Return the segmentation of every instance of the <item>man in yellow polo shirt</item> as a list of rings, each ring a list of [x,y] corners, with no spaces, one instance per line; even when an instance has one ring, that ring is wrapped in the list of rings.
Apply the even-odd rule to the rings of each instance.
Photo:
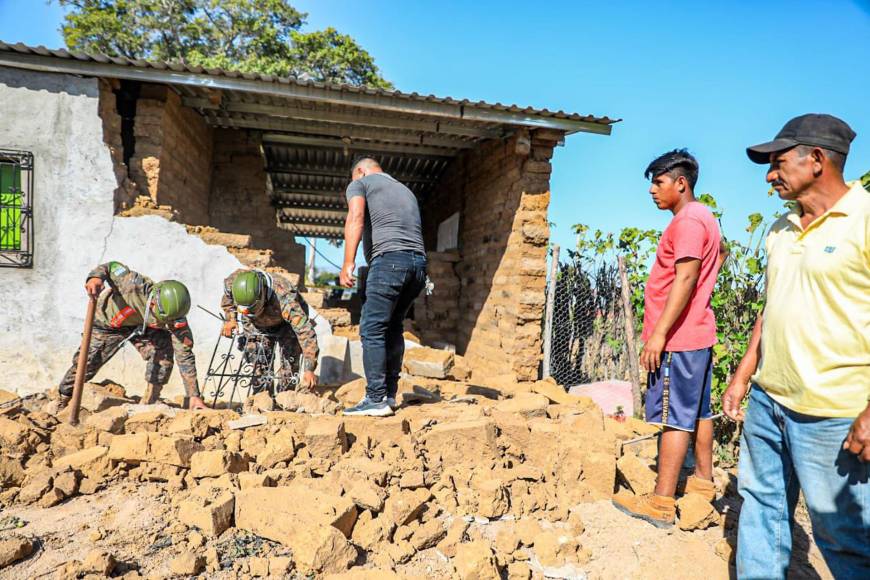
[[[747,350],[722,400],[725,413],[734,420],[744,419],[740,404],[753,382],[745,417],[738,476],[740,493],[743,498],[738,531],[737,574],[739,578],[784,578],[789,565],[794,511],[802,490],[811,518],[815,539],[835,578],[870,578],[870,319],[870,194],[858,183],[848,186],[843,179],[844,164],[855,134],[844,121],[829,115],[809,114],[790,120],[773,141],[746,149],[751,161],[770,165],[766,178],[782,199],[796,202],[795,208],[772,225],[766,244],[768,258],[765,309],[757,322]]]

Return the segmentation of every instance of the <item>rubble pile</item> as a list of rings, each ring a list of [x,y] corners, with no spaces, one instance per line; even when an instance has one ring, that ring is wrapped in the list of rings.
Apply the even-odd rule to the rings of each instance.
[[[88,384],[83,424],[75,428],[28,403],[0,414],[0,501],[5,507],[31,503],[47,509],[75,496],[94,494],[117,485],[159,484],[170,510],[166,526],[181,526],[187,548],[167,547],[173,556],[158,574],[182,576],[223,573],[281,577],[286,573],[387,578],[417,556],[436,553],[441,572],[460,578],[529,578],[550,570],[582,566],[592,555],[584,545],[584,521],[572,508],[585,502],[610,499],[618,482],[637,493],[646,493],[654,481],[655,439],[622,448],[621,442],[655,432],[650,426],[630,418],[621,422],[605,416],[590,399],[569,395],[552,381],[518,383],[506,376],[470,382],[451,356],[421,352],[405,365],[425,376],[403,376],[399,397],[404,406],[390,418],[341,417],[339,402],[359,400],[365,384],[357,380],[326,396],[284,392],[273,402],[257,401],[253,409],[263,420],[245,421],[233,410],[187,411],[169,405],[141,406],[130,401],[120,388]],[[0,537],[0,567],[12,565],[34,553],[35,541],[18,532]],[[111,554],[95,554],[65,566],[69,578],[93,573],[121,575]],[[719,515],[703,498],[686,496],[679,509],[690,512],[693,527],[717,524]],[[126,577],[138,577],[137,567],[127,565]],[[257,550],[239,549],[240,540],[248,547],[256,537]]]

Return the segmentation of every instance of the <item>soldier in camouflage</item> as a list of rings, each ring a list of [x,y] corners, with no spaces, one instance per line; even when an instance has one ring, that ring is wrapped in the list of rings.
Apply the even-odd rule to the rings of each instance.
[[[92,339],[88,352],[85,380],[91,380],[103,365],[109,361],[127,341],[131,342],[146,362],[145,378],[148,386],[142,402],[148,405],[156,402],[164,385],[168,382],[173,368],[173,356],[177,361],[191,409],[206,408],[199,391],[193,349],[193,335],[185,317],[190,307],[190,298],[186,287],[173,279],[157,283],[117,262],[110,262],[99,266],[88,274],[85,287],[89,296],[97,299]],[[79,352],[73,358],[73,365],[66,373],[59,386],[60,406],[64,408],[72,394]]]
[[[279,380],[284,388],[290,384],[290,378],[298,369],[296,362],[301,359],[303,373],[300,385],[301,390],[311,390],[317,383],[315,372],[319,351],[314,327],[308,316],[308,307],[294,285],[284,276],[256,270],[239,269],[226,278],[221,306],[226,318],[222,335],[229,337],[236,333],[240,334],[246,358],[250,362],[254,364],[254,375],[261,375],[264,369],[255,358],[257,349],[264,354],[266,360],[271,360],[276,346],[280,346],[282,360]],[[255,379],[252,388],[253,394],[270,387],[263,381]]]

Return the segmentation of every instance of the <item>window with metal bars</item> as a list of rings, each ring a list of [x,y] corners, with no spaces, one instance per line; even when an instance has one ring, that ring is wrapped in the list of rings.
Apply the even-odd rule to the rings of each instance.
[[[32,268],[33,263],[33,155],[28,152],[0,149],[0,267]]]

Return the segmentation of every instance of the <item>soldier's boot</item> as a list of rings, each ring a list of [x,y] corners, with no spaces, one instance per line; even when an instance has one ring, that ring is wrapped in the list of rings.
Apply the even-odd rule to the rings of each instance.
[[[156,403],[159,399],[163,386],[164,385],[160,385],[152,383],[148,383],[146,390],[141,400],[141,404],[151,405]]]

